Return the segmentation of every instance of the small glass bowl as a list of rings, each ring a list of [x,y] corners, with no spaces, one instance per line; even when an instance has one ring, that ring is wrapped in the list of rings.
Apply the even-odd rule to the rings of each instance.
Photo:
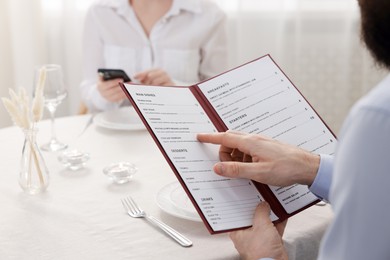
[[[115,183],[120,184],[126,183],[129,182],[137,171],[137,169],[134,164],[126,162],[117,162],[119,163],[114,163],[107,166],[103,169],[103,173],[110,179]]]
[[[76,171],[83,168],[88,160],[90,159],[90,157],[89,153],[85,153],[80,151],[76,149],[72,149],[74,150],[65,151],[58,157],[59,161],[63,163],[65,166],[71,170]]]

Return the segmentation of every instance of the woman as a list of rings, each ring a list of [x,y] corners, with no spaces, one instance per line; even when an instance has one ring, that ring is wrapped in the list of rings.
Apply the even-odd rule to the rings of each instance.
[[[85,23],[83,57],[84,63],[84,74],[81,89],[82,100],[91,111],[112,109],[124,105],[126,97],[118,85],[119,79],[104,81],[97,74],[97,68],[123,69],[133,80],[142,84],[157,85],[191,85],[226,70],[227,66],[226,30],[225,26],[226,18],[223,12],[213,3],[207,0],[98,0],[91,7],[86,17]]]

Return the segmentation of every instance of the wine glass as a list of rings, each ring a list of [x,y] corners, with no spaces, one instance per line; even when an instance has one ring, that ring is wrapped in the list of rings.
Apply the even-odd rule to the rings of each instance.
[[[67,92],[65,86],[63,82],[63,78],[62,69],[60,65],[54,64],[45,64],[37,69],[34,86],[36,87],[38,82],[39,76],[39,69],[44,68],[46,72],[46,78],[45,78],[43,94],[45,99],[44,105],[50,113],[51,123],[51,138],[49,143],[43,145],[41,148],[46,151],[57,151],[62,150],[67,148],[67,144],[62,143],[57,139],[55,129],[55,114],[57,107],[67,96]]]

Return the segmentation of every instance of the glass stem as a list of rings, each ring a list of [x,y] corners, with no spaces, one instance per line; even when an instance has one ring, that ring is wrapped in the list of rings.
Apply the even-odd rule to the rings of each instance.
[[[55,116],[56,108],[52,106],[49,106],[48,109],[50,114],[51,122],[51,140],[56,140],[55,122]]]

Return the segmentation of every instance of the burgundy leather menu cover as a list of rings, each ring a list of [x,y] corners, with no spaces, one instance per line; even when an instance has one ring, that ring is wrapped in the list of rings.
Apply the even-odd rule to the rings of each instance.
[[[281,221],[313,205],[319,201],[317,197],[309,191],[306,185],[294,185],[286,187],[269,186],[246,179],[232,179],[219,176],[213,172],[212,167],[219,159],[217,146],[198,142],[196,138],[197,133],[218,132],[232,130],[255,134],[261,134],[297,146],[315,153],[333,154],[336,143],[336,137],[312,107],[268,54],[257,59],[192,86],[185,87],[149,86],[128,83],[121,86],[178,179],[211,234],[220,233],[250,227],[255,209],[260,201],[267,200],[271,206],[271,220],[276,222]]]

